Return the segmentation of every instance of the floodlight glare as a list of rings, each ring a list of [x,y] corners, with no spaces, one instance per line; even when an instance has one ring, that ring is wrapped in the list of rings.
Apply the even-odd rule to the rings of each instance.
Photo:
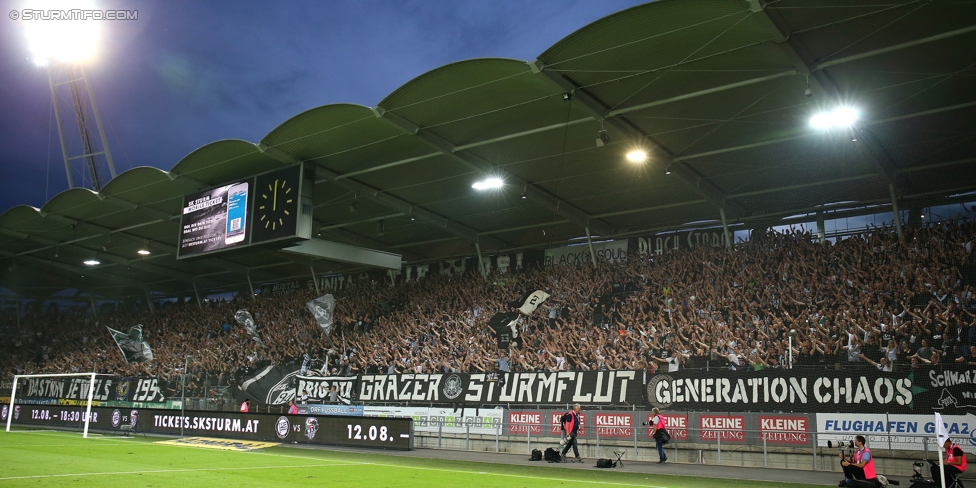
[[[151,253],[148,249],[139,249],[137,252],[137,254],[145,256],[148,255],[152,254]]]
[[[630,161],[636,163],[641,163],[647,160],[647,155],[645,151],[641,150],[634,150],[626,154],[626,158]]]
[[[822,130],[826,130],[836,128],[850,127],[856,122],[859,117],[859,113],[856,109],[849,107],[841,107],[829,112],[822,112],[814,115],[810,120],[810,125],[814,128]]]
[[[497,189],[502,187],[504,183],[500,178],[495,177],[491,177],[473,184],[472,188],[479,190]]]
[[[96,266],[100,264],[101,264],[100,261],[94,258],[90,258],[82,262],[85,263],[83,264],[90,266]]]
[[[99,35],[99,21],[92,19],[84,20],[33,20],[24,22],[28,48],[34,63],[39,66],[45,66],[52,62],[81,62],[89,60],[94,56]],[[94,9],[93,3],[88,1],[64,0],[39,0],[30,3],[29,8],[39,10],[65,11],[81,9],[85,10]]]

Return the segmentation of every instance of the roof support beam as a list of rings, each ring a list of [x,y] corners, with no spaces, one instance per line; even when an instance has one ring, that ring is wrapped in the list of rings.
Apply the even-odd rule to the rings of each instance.
[[[189,274],[145,262],[144,259],[129,259],[103,251],[99,251],[98,257],[113,263],[128,266],[157,274],[161,274],[172,278],[188,280],[192,280],[195,276]],[[61,246],[65,244],[35,235],[26,234],[6,229],[0,228],[0,233],[11,235],[19,238],[28,240],[51,247]],[[158,256],[165,256],[171,254],[166,253]],[[85,252],[91,252],[87,249],[83,248]],[[24,256],[19,254],[18,257]]]
[[[112,229],[88,222],[80,221],[59,214],[47,213],[43,213],[44,217],[81,229],[88,229],[97,234],[108,235],[112,233]],[[230,271],[247,276],[252,274],[248,267],[218,258],[211,258],[220,266]],[[152,240],[148,240],[155,249],[160,249],[175,256],[176,254],[176,246]],[[271,279],[271,275],[262,272],[260,276],[255,276],[255,278],[262,279]],[[129,237],[136,240],[145,240],[147,239],[126,234]]]
[[[533,71],[542,76],[560,89],[572,94],[573,100],[580,103],[597,119],[621,132],[627,137],[639,143],[646,141],[651,142],[650,160],[657,163],[662,171],[668,168],[703,197],[718,208],[726,208],[729,201],[724,191],[691,166],[674,159],[674,154],[659,143],[638,127],[620,115],[629,110],[623,109],[611,113],[609,106],[590,94],[587,90],[563,74],[546,68],[540,60],[529,63]],[[732,215],[749,213],[741,204],[736,203],[739,210]],[[686,98],[692,98],[690,93]]]
[[[382,119],[406,133],[417,137],[424,142],[450,158],[480,173],[501,178],[511,185],[524,188],[526,198],[536,201],[555,213],[574,222],[584,228],[588,227],[601,234],[607,234],[612,232],[611,227],[607,224],[591,217],[579,208],[559,198],[547,191],[516,175],[503,170],[482,159],[474,154],[459,148],[453,144],[430,131],[421,127],[393,112],[389,111],[382,107],[378,107],[373,110],[377,117]]]
[[[422,221],[440,228],[450,233],[474,243],[480,242],[477,231],[454,221],[446,217],[417,206],[412,203],[389,194],[351,178],[339,179],[341,175],[316,164],[316,184],[328,182],[341,186],[402,214],[411,215]],[[259,144],[258,148],[264,153],[282,162],[299,163],[298,159],[278,149]],[[481,240],[481,242],[497,250],[505,245],[501,242],[491,238]],[[381,244],[377,246],[382,250],[389,247]],[[326,231],[333,232],[333,227]]]
[[[843,99],[840,89],[827,72],[819,68],[812,58],[800,44],[798,40],[790,31],[784,19],[773,9],[768,8],[767,0],[749,0],[751,10],[757,14],[758,20],[766,26],[774,41],[793,62],[798,71],[809,76],[820,89],[820,92],[825,94],[837,103],[841,103]],[[886,183],[897,187],[896,176],[897,163],[880,141],[874,132],[866,127],[854,129],[861,138],[864,146],[872,156],[873,163],[877,166]]]
[[[976,25],[972,25],[967,27],[923,38],[865,52],[818,63],[815,67],[820,70],[833,66],[861,59],[916,46],[973,32],[976,32]]]
[[[685,161],[702,158],[713,155],[766,146],[794,140],[813,137],[819,135],[813,132],[805,132],[800,134],[735,146],[708,151],[700,153],[678,156],[673,159],[676,161]],[[861,124],[862,128],[903,120],[971,107],[976,107],[976,101],[974,101],[908,114],[871,121],[867,121]]]
[[[20,256],[15,259],[25,262],[30,265],[56,269],[62,271],[66,271],[82,275],[89,275],[100,279],[133,287],[140,288],[144,287],[146,283],[95,269],[84,269],[79,267],[31,256]],[[7,257],[14,257],[14,253],[0,249],[0,255]]]

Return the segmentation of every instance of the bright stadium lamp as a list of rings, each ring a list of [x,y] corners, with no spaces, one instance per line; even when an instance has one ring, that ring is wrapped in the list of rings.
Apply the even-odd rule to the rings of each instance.
[[[813,128],[821,130],[828,130],[838,128],[852,127],[859,117],[859,112],[855,109],[851,107],[840,107],[831,111],[818,113],[811,117],[810,124]]]
[[[101,264],[99,260],[95,258],[89,258],[82,262],[86,265],[91,266],[96,266],[100,264]]]
[[[32,61],[39,66],[46,66],[52,63],[77,63],[87,61],[94,57],[99,36],[99,20],[90,19],[53,19],[49,20],[39,19],[25,21],[27,43]],[[36,10],[61,11],[94,10],[94,3],[87,1],[63,0],[38,0],[30,3],[28,8]]]
[[[647,159],[647,153],[643,150],[638,149],[628,152],[626,155],[627,160],[634,163],[644,163]]]
[[[491,189],[496,189],[501,188],[504,184],[503,180],[499,178],[495,177],[491,177],[484,180],[476,182],[472,184],[472,188],[481,191]]]
[[[117,175],[91,84],[85,71],[85,64],[94,58],[101,35],[102,20],[97,20],[99,11],[91,0],[27,0],[22,23],[30,60],[36,65],[46,69],[55,113],[74,112],[79,137],[72,137],[66,123],[71,117],[56,116],[60,137],[68,187],[87,187],[98,193],[103,185]],[[79,163],[84,169],[81,181],[76,185],[75,179]]]

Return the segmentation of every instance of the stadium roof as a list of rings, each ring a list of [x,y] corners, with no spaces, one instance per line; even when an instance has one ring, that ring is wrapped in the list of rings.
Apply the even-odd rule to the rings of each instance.
[[[326,105],[294,116],[257,142],[224,139],[199,148],[165,171],[143,166],[122,173],[97,193],[84,189],[65,190],[39,209],[20,205],[0,215],[0,257],[6,258],[2,286],[36,297],[66,288],[91,290],[100,295],[230,289],[252,280],[256,284],[316,273],[342,272],[350,267],[259,249],[179,261],[175,259],[183,194],[303,161],[316,166],[314,218],[321,238],[400,253],[411,263],[473,254],[476,242],[486,254],[561,244],[590,232],[603,237],[629,237],[722,218],[760,228],[838,201],[850,207],[889,203],[895,194],[902,209],[976,190],[976,4],[970,2],[789,0],[655,1],[598,20],[563,39],[533,60],[473,59],[444,66],[414,78],[371,108],[347,104]],[[809,126],[811,114],[843,105],[859,107],[863,119],[852,129],[820,133]],[[470,185],[488,175],[504,178],[505,186],[497,192],[475,192]],[[649,152],[647,163],[631,164],[623,155],[637,146]],[[597,147],[598,131],[606,129],[610,143]],[[97,253],[102,265],[89,267],[80,264]],[[141,258],[135,250],[148,245],[153,254]]]

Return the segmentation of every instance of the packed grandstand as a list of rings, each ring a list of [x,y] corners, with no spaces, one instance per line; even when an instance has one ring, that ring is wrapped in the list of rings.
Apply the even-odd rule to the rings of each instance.
[[[324,337],[305,304],[316,292],[299,290],[283,295],[261,294],[198,304],[169,302],[154,312],[118,310],[92,317],[91,311],[34,307],[25,315],[18,335],[0,337],[1,369],[17,374],[72,373],[96,370],[120,376],[149,375],[171,382],[167,393],[177,393],[184,360],[195,373],[187,388],[203,388],[203,373],[227,381],[261,365],[301,362],[307,354],[328,375],[570,370],[599,371],[720,367],[737,369],[802,368],[901,370],[926,365],[976,363],[976,301],[974,286],[976,226],[964,207],[961,218],[906,229],[903,241],[887,226],[822,244],[808,229],[759,232],[732,247],[706,245],[644,256],[633,252],[625,259],[591,265],[538,267],[491,273],[486,281],[476,270],[395,280],[364,280],[333,292],[337,302],[332,338]],[[496,348],[495,333],[486,323],[494,314],[511,309],[521,294],[538,288],[552,295],[532,316],[520,322],[522,344],[508,351]],[[127,364],[105,327],[124,330],[134,324],[144,324],[144,336],[156,355],[152,362]],[[250,310],[267,347],[260,347],[232,318],[238,309]]]

